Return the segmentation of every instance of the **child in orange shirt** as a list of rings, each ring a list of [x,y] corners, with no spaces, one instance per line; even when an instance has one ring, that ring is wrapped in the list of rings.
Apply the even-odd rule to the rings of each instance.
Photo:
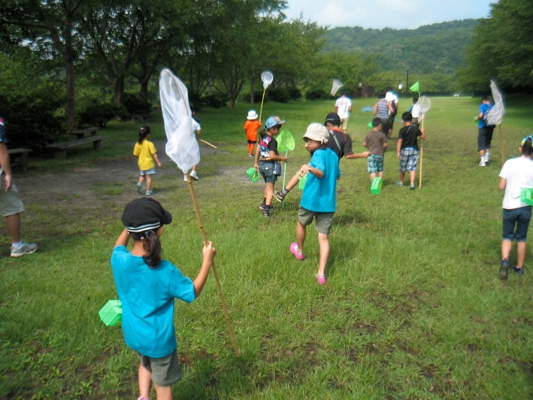
[[[246,134],[248,145],[248,157],[254,157],[254,147],[257,141],[257,130],[261,127],[261,123],[258,119],[258,116],[255,110],[250,110],[247,116],[247,120],[244,125],[244,129]]]

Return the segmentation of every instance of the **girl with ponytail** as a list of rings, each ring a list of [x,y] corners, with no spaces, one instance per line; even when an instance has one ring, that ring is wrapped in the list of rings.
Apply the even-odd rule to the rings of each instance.
[[[121,219],[125,227],[117,239],[111,258],[111,265],[119,299],[122,304],[122,328],[126,344],[139,353],[141,361],[137,375],[140,393],[140,400],[149,399],[151,385],[153,381],[158,399],[172,399],[171,385],[181,379],[181,372],[178,363],[176,334],[174,324],[174,298],[190,303],[199,296],[205,283],[216,252],[211,242],[203,245],[203,261],[198,274],[194,280],[184,276],[171,262],[162,259],[161,238],[165,225],[172,223],[172,216],[155,199],[144,197],[132,201],[125,208]],[[127,248],[130,237],[134,241],[130,252]]]

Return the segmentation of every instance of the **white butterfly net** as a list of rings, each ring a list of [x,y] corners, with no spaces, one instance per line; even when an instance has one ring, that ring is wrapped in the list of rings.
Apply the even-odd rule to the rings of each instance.
[[[200,162],[200,154],[198,142],[192,128],[192,119],[191,112],[188,100],[188,92],[186,87],[180,79],[173,75],[171,71],[167,69],[163,69],[160,74],[159,85],[161,107],[164,121],[164,125],[167,138],[166,151],[167,155],[174,161],[184,174],[188,172],[192,167]]]
[[[503,102],[503,98],[495,82],[491,79],[490,85],[492,96],[494,100],[494,106],[487,112],[486,117],[486,121],[487,125],[500,125],[503,119],[504,113],[505,115],[505,110]]]

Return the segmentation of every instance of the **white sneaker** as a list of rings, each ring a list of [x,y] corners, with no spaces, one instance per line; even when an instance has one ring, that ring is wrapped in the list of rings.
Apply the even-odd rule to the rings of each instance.
[[[34,244],[23,242],[22,246],[16,249],[13,245],[11,248],[11,257],[20,257],[27,254],[31,254],[35,252],[38,248],[37,244]]]
[[[196,180],[199,180],[199,177],[196,171],[194,170],[192,170],[189,175]]]
[[[184,175],[183,179],[186,183],[188,181],[187,177],[188,176]]]
[[[486,166],[486,164],[485,160],[481,160],[479,164],[479,166],[483,166],[482,167]]]

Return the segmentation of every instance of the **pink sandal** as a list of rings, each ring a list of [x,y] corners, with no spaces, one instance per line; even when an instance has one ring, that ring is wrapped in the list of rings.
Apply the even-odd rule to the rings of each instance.
[[[325,285],[326,283],[326,279],[325,275],[320,275],[320,277],[317,273],[315,276],[315,277],[317,281],[320,285]]]
[[[295,242],[290,245],[290,252],[294,255],[296,259],[301,260],[302,260],[306,257],[305,256],[303,252],[299,253],[298,250],[298,246],[296,242]]]

